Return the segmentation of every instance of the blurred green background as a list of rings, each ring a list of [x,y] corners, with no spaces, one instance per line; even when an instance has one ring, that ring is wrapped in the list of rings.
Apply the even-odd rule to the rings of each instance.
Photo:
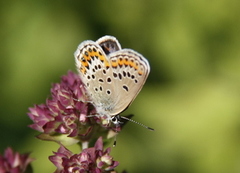
[[[52,142],[44,142],[34,138],[37,132],[26,126],[32,123],[27,116],[28,108],[36,104],[44,103],[50,92],[51,84],[60,81],[60,77],[66,74],[69,69],[76,73],[73,54],[79,43],[87,39],[96,40],[103,35],[112,35],[117,37],[123,48],[131,48],[141,53],[149,60],[151,67],[151,73],[143,89],[131,106],[124,114],[135,113],[134,119],[156,129],[153,133],[135,124],[129,123],[118,136],[118,147],[111,149],[115,160],[119,161],[118,171],[126,170],[130,173],[158,172],[165,173],[235,173],[240,172],[240,13],[240,1],[230,0],[194,0],[171,1],[163,0],[125,0],[103,1],[99,0],[85,1],[45,1],[27,0],[25,1],[0,1],[0,24],[1,47],[0,54],[1,58],[0,69],[1,73],[0,88],[1,95],[0,114],[0,150],[2,154],[5,147],[10,146],[21,152],[32,152],[31,156],[37,158],[32,165],[36,173],[52,172],[56,169],[48,160],[48,156],[58,149],[58,145]]]

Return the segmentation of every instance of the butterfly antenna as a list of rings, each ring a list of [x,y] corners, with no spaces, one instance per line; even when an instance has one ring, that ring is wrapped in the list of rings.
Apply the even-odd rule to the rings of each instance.
[[[121,116],[121,118],[134,123],[139,125],[149,130],[154,131],[154,129],[143,124],[128,118],[123,116]]]

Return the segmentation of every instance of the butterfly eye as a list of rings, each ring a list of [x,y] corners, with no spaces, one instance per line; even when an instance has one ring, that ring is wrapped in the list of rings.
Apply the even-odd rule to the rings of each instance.
[[[122,123],[124,123],[120,121],[120,116],[118,115],[114,116],[111,117],[111,122],[116,125],[118,125]]]

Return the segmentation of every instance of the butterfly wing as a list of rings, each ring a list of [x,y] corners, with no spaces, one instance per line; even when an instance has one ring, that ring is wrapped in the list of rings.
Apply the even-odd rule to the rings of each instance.
[[[109,60],[107,56],[101,47],[96,42],[92,41],[83,41],[78,47],[75,53],[74,53],[76,65],[79,72],[80,77],[84,84],[88,95],[92,103],[96,109],[98,114],[103,115],[109,115],[109,110],[113,109],[112,104],[115,98],[114,98],[113,94],[115,91],[111,81],[112,69]]]
[[[111,115],[116,115],[120,113],[126,109],[132,102],[136,97],[140,91],[144,84],[148,76],[150,71],[150,67],[148,62],[147,59],[137,52],[131,49],[123,49],[118,51],[114,52],[109,55],[109,60],[112,68],[113,74],[112,79],[113,77],[113,84],[115,89],[114,98],[114,108],[115,109],[111,110]]]
[[[115,91],[111,95],[113,103],[112,102],[113,108],[109,110],[111,115],[116,115],[120,113],[126,109],[131,103],[135,98],[140,91],[146,80],[150,71],[150,67],[148,61],[140,54],[130,49],[125,49],[121,50],[121,45],[115,37],[111,36],[104,36],[96,41],[101,47],[105,53],[108,57],[112,68],[113,73],[110,77],[112,81],[112,86],[114,86],[110,89]]]
[[[121,46],[117,39],[115,37],[111,36],[107,36],[109,35],[105,36],[104,36],[100,38],[96,41],[97,44],[101,46],[101,47],[105,53],[107,55],[108,55],[113,52],[115,52],[119,50],[121,50]]]

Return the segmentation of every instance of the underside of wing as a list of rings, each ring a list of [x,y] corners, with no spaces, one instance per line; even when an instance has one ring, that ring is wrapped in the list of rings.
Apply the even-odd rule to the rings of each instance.
[[[148,62],[146,58],[145,58],[140,54],[130,49],[123,49],[121,50],[110,54],[109,60],[112,68],[113,74],[113,79],[116,87],[115,94],[117,94],[113,97],[117,98],[114,100],[115,104],[114,110],[111,114],[115,115],[120,113],[128,107],[138,94],[143,86],[147,78],[150,71],[150,67]]]
[[[81,43],[75,53],[75,59],[77,67],[77,69],[89,95],[92,100],[91,100],[93,103],[97,108],[101,107],[105,108],[105,105],[110,105],[111,101],[111,94],[114,92],[111,84],[107,82],[107,81],[109,77],[111,73],[112,75],[112,68],[110,67],[110,63],[105,53],[99,45],[92,41],[86,41],[82,43]]]
[[[99,44],[105,53],[107,55],[111,53],[115,52],[119,50],[121,50],[121,46],[117,39],[115,37],[111,36],[107,36],[109,35],[102,37],[97,40],[96,43]]]

